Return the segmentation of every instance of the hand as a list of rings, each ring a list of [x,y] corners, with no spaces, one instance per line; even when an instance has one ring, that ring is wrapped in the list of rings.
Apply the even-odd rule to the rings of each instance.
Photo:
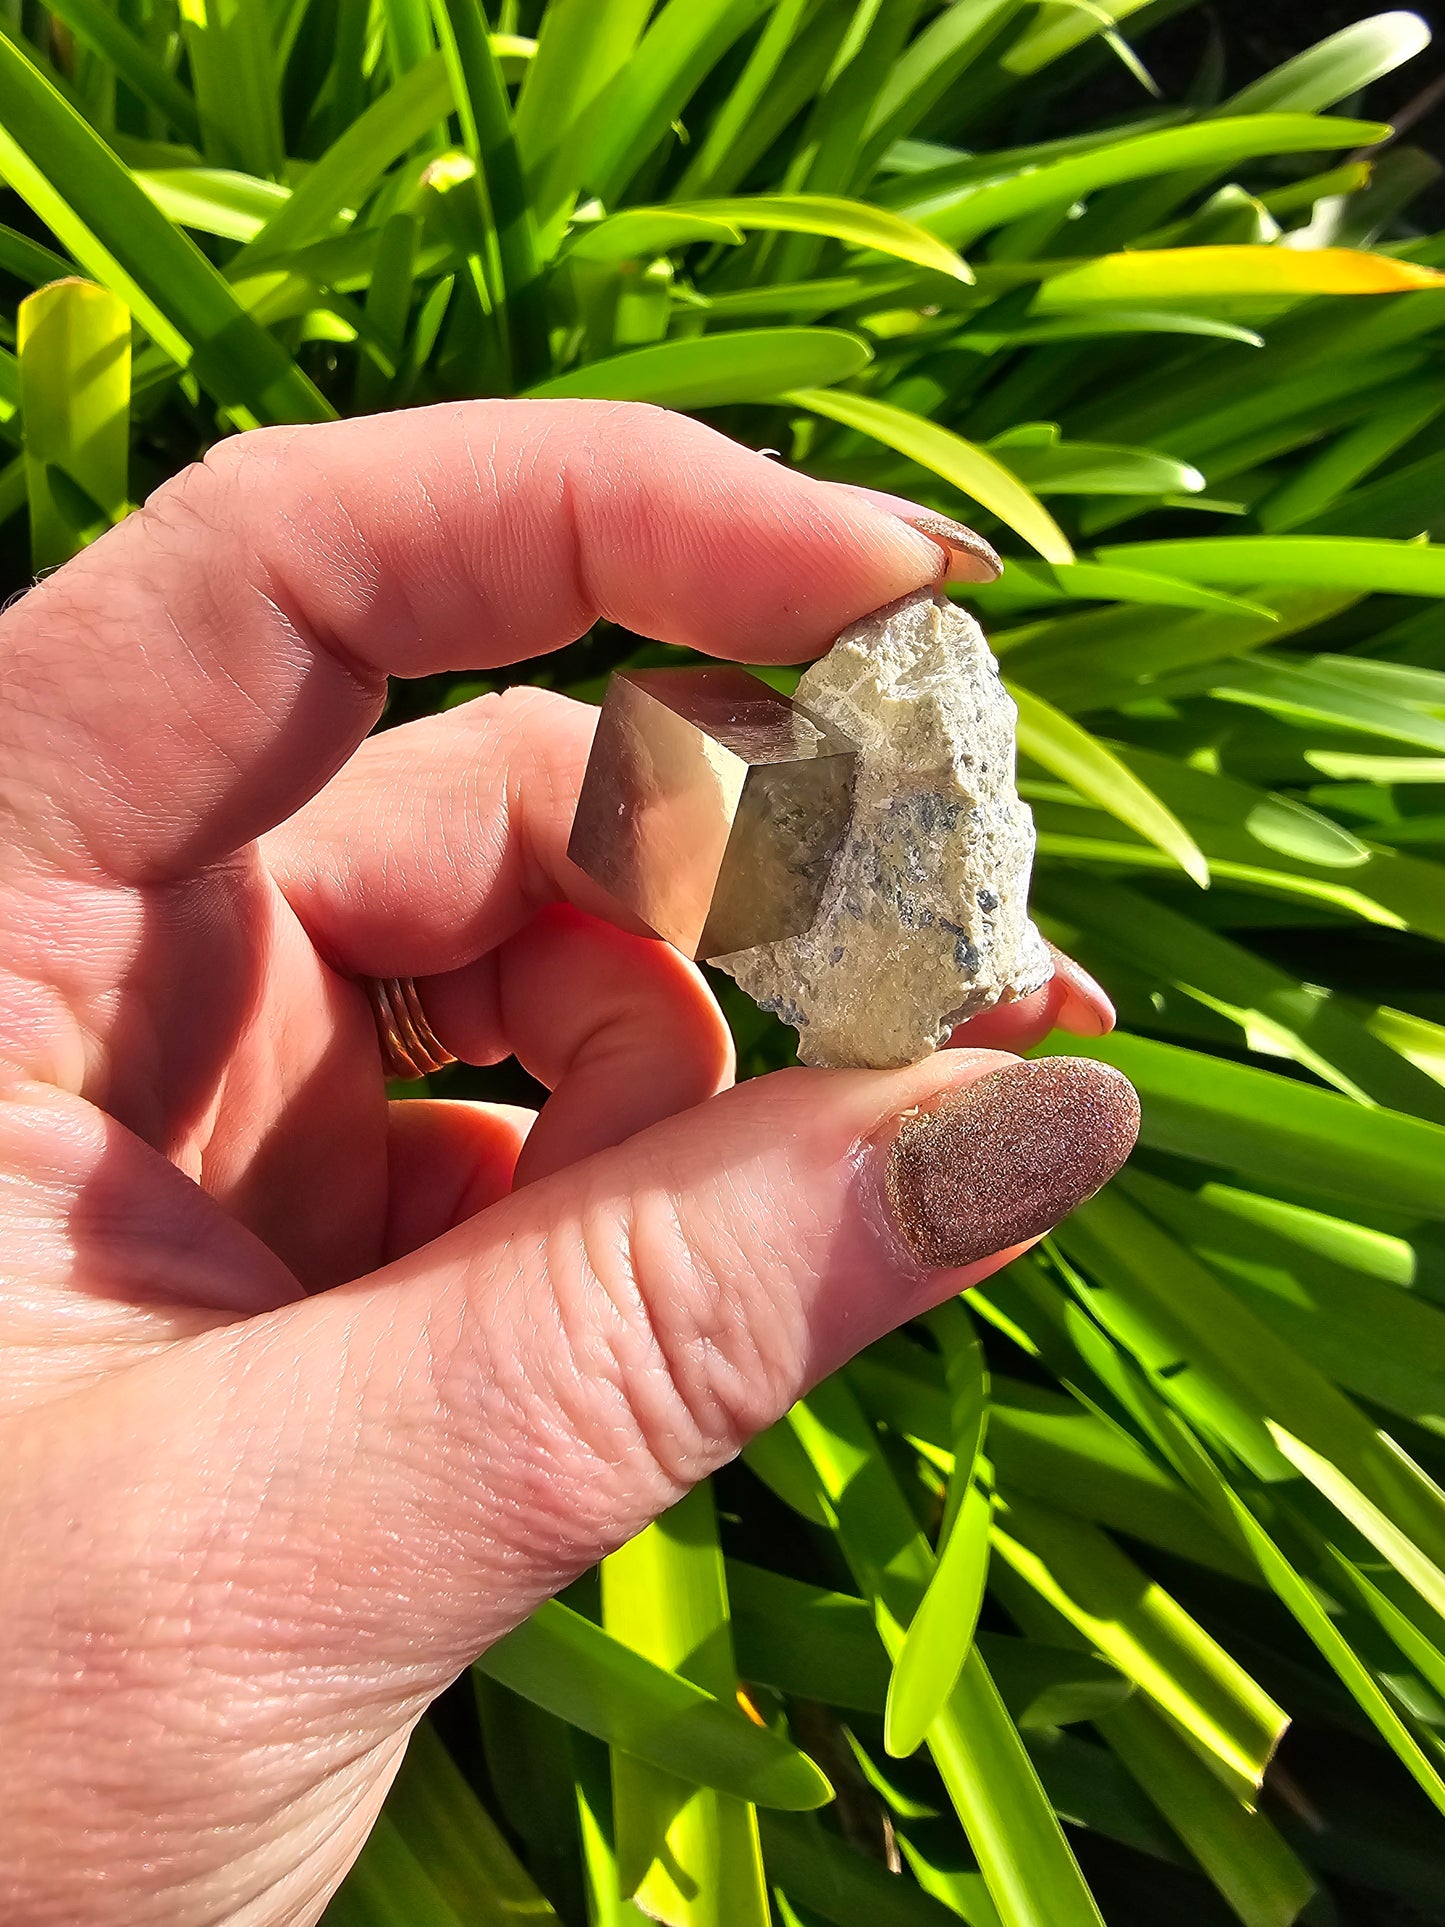
[[[845,623],[940,574],[940,549],[873,500],[805,480],[685,420],[630,406],[511,402],[459,406],[228,441],[5,615],[0,940],[0,1461],[6,1663],[0,1678],[0,1916],[13,1923],[312,1922],[357,1852],[420,1712],[484,1645],[670,1504],[860,1345],[984,1274],[1108,1176],[1133,1140],[1132,1092],[1115,1074],[1076,1058],[1026,1068],[986,1051],[951,1051],[900,1073],[784,1073],[732,1090],[728,1034],[697,970],[665,946],[624,930],[563,854],[594,711],[524,688],[370,740],[388,677],[481,668],[556,648],[605,615],[649,635],[756,662],[817,654]],[[429,1100],[387,1105],[363,976],[413,975],[442,1041],[474,1064],[514,1054],[555,1093],[540,1114]],[[1031,1041],[1058,1017],[1103,1030],[1108,1007],[1075,976],[988,1022],[990,1043]]]

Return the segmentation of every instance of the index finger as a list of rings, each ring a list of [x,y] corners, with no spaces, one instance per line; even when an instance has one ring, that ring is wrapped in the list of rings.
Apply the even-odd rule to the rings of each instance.
[[[291,814],[345,761],[379,716],[387,677],[484,668],[558,648],[605,616],[635,631],[725,657],[780,662],[818,654],[849,621],[941,575],[939,547],[873,502],[795,473],[683,417],[629,403],[469,402],[323,426],[261,430],[224,443],[20,602],[0,623],[10,699],[0,717],[0,785],[18,840],[50,858],[130,883],[174,878],[227,855]]]

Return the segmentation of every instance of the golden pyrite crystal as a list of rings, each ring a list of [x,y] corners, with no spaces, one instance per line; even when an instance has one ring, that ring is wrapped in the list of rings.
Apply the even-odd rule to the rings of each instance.
[[[855,753],[848,739],[760,680],[735,666],[620,671],[608,685],[567,851],[573,861],[660,936],[691,958],[702,959],[802,935],[816,918],[829,872],[848,825]]]

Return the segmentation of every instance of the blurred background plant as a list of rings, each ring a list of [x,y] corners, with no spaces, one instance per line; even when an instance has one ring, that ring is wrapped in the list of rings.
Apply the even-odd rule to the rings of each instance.
[[[1440,167],[1417,139],[1444,91],[1418,60],[1429,34],[1408,12],[1359,22],[1238,87],[1228,21],[1156,0],[549,0],[222,0],[8,0],[0,19],[0,440],[6,587],[62,560],[224,432],[452,397],[528,392],[665,402],[825,476],[885,486],[978,524],[1009,557],[1004,580],[976,597],[1020,706],[1021,775],[1040,827],[1039,917],[1113,992],[1122,1029],[1090,1050],[1127,1070],[1144,1096],[1143,1146],[1126,1175],[1031,1256],[834,1379],[726,1473],[493,1651],[419,1731],[385,1813],[328,1918],[337,1927],[524,1921],[864,1927],[1418,1923],[1445,1916],[1445,1187],[1445,554],[1445,240],[1429,230]],[[607,627],[515,675],[595,700],[608,670],[657,646]],[[720,983],[748,1074],[789,1061],[792,1037]],[[441,678],[396,689],[389,721],[467,698],[485,685]],[[456,1068],[437,1087],[516,1095],[519,1083]],[[1277,12],[1261,6],[1237,30],[1256,41]]]

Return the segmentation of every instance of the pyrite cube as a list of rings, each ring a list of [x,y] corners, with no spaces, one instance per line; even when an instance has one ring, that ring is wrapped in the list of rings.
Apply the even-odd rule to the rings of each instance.
[[[733,666],[618,671],[608,685],[567,851],[572,860],[659,935],[692,958],[707,958],[805,933],[814,921],[830,865],[848,824],[855,754],[852,743],[755,677]]]

